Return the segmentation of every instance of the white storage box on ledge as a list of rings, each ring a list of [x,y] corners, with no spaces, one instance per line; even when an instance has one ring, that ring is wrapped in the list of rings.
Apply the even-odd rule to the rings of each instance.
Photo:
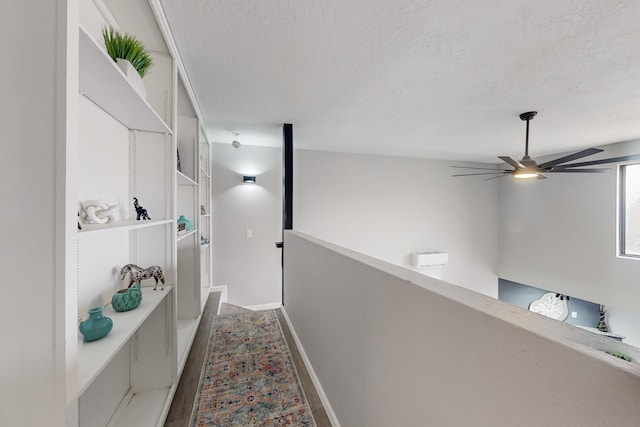
[[[442,266],[446,265],[448,261],[448,253],[444,252],[413,252],[412,255],[412,266],[420,268],[427,267],[431,267]]]

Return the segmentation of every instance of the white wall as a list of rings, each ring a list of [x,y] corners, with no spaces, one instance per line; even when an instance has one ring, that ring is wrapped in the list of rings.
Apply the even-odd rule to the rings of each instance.
[[[213,286],[228,286],[228,302],[242,306],[248,306],[277,303],[281,302],[281,249],[275,248],[275,242],[282,241],[282,151],[278,148],[260,147],[243,145],[238,150],[229,144],[213,143],[212,147],[213,235]],[[242,184],[242,175],[257,175],[257,185]],[[246,238],[246,230],[252,230],[253,238]]]
[[[329,402],[328,413],[336,415],[341,426],[492,426],[637,426],[640,418],[640,366],[638,362],[628,363],[609,355],[604,351],[621,351],[638,360],[640,350],[479,294],[300,235],[288,231],[285,237],[285,310]]]
[[[500,180],[500,235],[499,272],[500,277],[533,286],[558,292],[586,300],[607,305],[610,312],[609,324],[613,332],[628,336],[627,342],[640,347],[637,325],[640,321],[640,260],[617,258],[617,167],[612,165],[611,170],[603,174],[549,174],[549,179],[523,182],[515,180]],[[617,144],[605,147],[605,152],[592,159],[605,158],[640,153],[640,142]]]
[[[496,271],[497,261],[497,180],[487,181],[477,177],[452,178],[451,175],[463,170],[451,168],[452,162],[434,160],[300,150],[294,150],[294,168],[293,225],[294,229],[398,265],[410,266],[410,252],[428,250],[449,252],[449,262],[446,267],[423,269],[423,272],[451,283],[497,298],[498,287]]]
[[[65,192],[66,146],[68,138],[73,148],[73,106],[78,90],[73,78],[76,74],[77,58],[77,5],[73,2],[26,2],[11,0],[4,3],[0,26],[2,33],[0,44],[4,59],[0,71],[3,91],[1,99],[3,166],[0,170],[0,191],[3,209],[0,215],[0,257],[5,304],[0,311],[0,324],[3,350],[0,354],[0,424],[4,426],[47,425],[64,426],[66,405],[65,392],[65,279],[73,280],[73,276],[67,276],[68,260],[75,258],[65,238],[65,226],[75,225],[75,208],[69,211]],[[75,329],[72,336],[74,341],[78,333]],[[73,313],[76,308],[73,304],[69,311]],[[15,42],[18,33],[21,42]]]

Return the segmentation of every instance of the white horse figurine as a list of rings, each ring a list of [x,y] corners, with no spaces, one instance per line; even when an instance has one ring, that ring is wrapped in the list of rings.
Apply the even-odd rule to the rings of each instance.
[[[142,268],[134,264],[128,264],[121,268],[121,280],[124,279],[127,274],[129,274],[129,287],[131,287],[136,281],[139,285],[141,281],[153,277],[156,284],[153,290],[156,290],[159,280],[162,284],[161,290],[164,290],[165,279],[163,269],[159,266],[151,266],[147,268]]]

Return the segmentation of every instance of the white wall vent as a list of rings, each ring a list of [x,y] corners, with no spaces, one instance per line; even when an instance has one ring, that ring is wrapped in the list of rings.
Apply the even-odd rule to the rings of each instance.
[[[419,268],[428,267],[443,266],[447,264],[448,260],[448,253],[444,252],[415,252],[411,254],[412,256],[412,265]]]

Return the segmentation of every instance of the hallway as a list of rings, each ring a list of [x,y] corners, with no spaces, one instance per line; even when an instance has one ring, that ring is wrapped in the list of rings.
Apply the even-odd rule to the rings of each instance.
[[[214,318],[217,315],[225,315],[243,312],[249,310],[229,304],[220,303],[220,293],[210,293],[204,310],[202,319],[197,332],[167,418],[164,427],[189,427],[195,400]],[[327,427],[331,426],[314,386],[303,362],[281,310],[276,310],[277,315],[294,362],[296,369],[314,418],[317,427]]]

